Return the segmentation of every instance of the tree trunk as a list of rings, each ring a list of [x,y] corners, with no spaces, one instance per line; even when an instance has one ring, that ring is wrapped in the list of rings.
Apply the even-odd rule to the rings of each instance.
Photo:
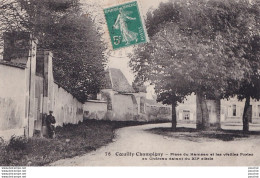
[[[243,114],[243,130],[244,132],[248,132],[249,130],[249,118],[247,117],[247,113],[248,109],[250,106],[250,97],[246,97],[246,98]]]
[[[216,111],[217,119],[215,124],[213,125],[215,125],[215,129],[220,130],[221,128],[221,101],[220,97],[217,97],[215,101],[216,103]]]
[[[177,126],[177,122],[176,111],[176,104],[172,104],[172,131],[175,131]]]
[[[197,93],[196,96],[196,127],[198,130],[202,130],[203,128],[202,120],[202,116],[201,97],[199,93]]]
[[[202,118],[203,130],[208,130],[210,126],[209,123],[209,114],[208,109],[205,98],[203,96],[202,99],[202,106],[201,104],[202,108]]]
[[[197,93],[196,103],[197,107],[197,117],[196,121],[197,129],[200,130],[205,130],[209,129],[209,115],[208,110],[205,99],[203,95],[199,93]]]

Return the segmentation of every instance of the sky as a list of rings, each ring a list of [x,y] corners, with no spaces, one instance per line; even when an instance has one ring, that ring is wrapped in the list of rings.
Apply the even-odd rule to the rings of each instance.
[[[112,50],[112,46],[110,40],[110,39],[105,21],[103,10],[105,7],[114,6],[118,4],[122,4],[122,3],[134,1],[135,0],[81,0],[81,2],[86,11],[92,16],[94,16],[95,20],[97,23],[102,24],[103,31],[105,31],[104,39],[109,48],[108,66],[111,68],[116,68],[121,69],[121,70],[131,85],[134,79],[134,75],[129,66],[128,63],[130,59],[128,58],[128,54],[132,52],[133,47],[128,47],[117,50],[116,51]],[[139,4],[142,7],[139,7],[140,13],[141,15],[145,16],[145,15],[150,8],[154,9],[155,8],[161,3],[159,2],[164,2],[168,0],[137,0]],[[0,54],[0,59],[1,61],[2,57]],[[2,49],[0,49],[1,53]]]
[[[130,59],[128,58],[128,54],[132,52],[133,47],[128,47],[116,50],[112,50],[111,42],[110,41],[108,31],[106,26],[103,12],[103,8],[113,6],[127,2],[129,2],[129,0],[81,0],[81,2],[87,10],[91,9],[91,14],[95,16],[95,20],[99,23],[102,24],[102,27],[105,32],[104,39],[108,46],[111,50],[108,51],[110,51],[108,61],[108,66],[111,68],[116,68],[121,69],[121,70],[126,77],[130,84],[132,83],[134,79],[134,75],[129,66],[128,63]],[[150,8],[155,9],[161,3],[159,2],[164,2],[168,0],[138,0],[140,6],[139,9],[141,11],[140,14],[144,16]]]

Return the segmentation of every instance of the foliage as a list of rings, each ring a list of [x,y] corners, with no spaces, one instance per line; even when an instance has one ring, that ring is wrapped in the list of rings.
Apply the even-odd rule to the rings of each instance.
[[[40,166],[47,165],[58,160],[83,155],[109,143],[113,140],[115,133],[115,129],[130,126],[141,125],[146,124],[145,122],[129,121],[107,121],[88,120],[75,124],[64,124],[63,127],[56,127],[56,139],[39,138],[35,137],[27,139],[29,140],[25,144],[24,150],[10,149],[8,145],[0,146],[0,166]],[[16,143],[18,139],[20,144],[21,137],[15,137]]]
[[[146,92],[146,85],[145,87],[144,83],[138,83],[132,82],[132,86],[134,90],[134,91],[138,93],[139,92]]]
[[[136,74],[136,80],[150,81],[156,85],[155,89],[158,96],[158,100],[169,104],[181,101],[188,95],[193,92],[202,94],[210,98],[223,97],[228,97],[237,94],[243,82],[252,83],[253,76],[259,75],[255,69],[259,67],[253,67],[251,60],[259,65],[259,50],[252,46],[256,44],[255,39],[259,39],[259,7],[258,2],[252,5],[245,1],[227,1],[223,0],[219,1],[213,0],[208,1],[200,0],[192,1],[187,0],[164,3],[160,4],[158,9],[147,14],[146,23],[151,42],[135,49],[135,53],[131,59],[131,65]]]
[[[3,25],[1,31],[20,30],[31,32],[39,41],[38,47],[41,49],[47,49],[53,51],[54,55],[54,77],[56,81],[73,94],[81,101],[85,101],[88,95],[98,93],[101,87],[104,76],[104,66],[106,62],[106,58],[104,55],[105,46],[94,22],[91,18],[84,14],[80,4],[78,0],[13,0],[11,1],[3,1],[0,5],[0,18]]]
[[[22,136],[17,136],[13,135],[12,137],[11,135],[11,138],[7,147],[9,148],[7,149],[16,150],[14,151],[24,150],[26,149],[26,145],[28,141],[28,139],[26,137]]]

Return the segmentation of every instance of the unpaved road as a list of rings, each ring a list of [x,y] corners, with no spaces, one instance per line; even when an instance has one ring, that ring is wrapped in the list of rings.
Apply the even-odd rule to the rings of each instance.
[[[216,140],[218,141],[202,142],[201,143],[190,141],[177,139],[154,134],[144,130],[159,127],[170,127],[169,123],[164,124],[154,124],[130,127],[122,128],[116,131],[116,139],[111,143],[106,146],[104,146],[97,150],[84,155],[68,159],[60,160],[49,165],[52,166],[260,166],[260,139],[244,139],[227,142]],[[153,156],[139,156],[144,153],[158,153],[161,155]],[[199,154],[208,154],[208,156],[191,156],[192,153]],[[244,152],[244,156],[234,156],[234,154],[239,154]],[[205,157],[214,160],[200,160]],[[253,156],[245,155],[246,153],[253,154]],[[155,160],[163,158],[168,160]],[[230,155],[223,156],[226,152]],[[216,156],[216,154],[223,154],[220,156]],[[148,160],[143,160],[144,157]],[[189,159],[191,160],[185,160],[185,158]],[[176,160],[178,158],[182,160]],[[174,158],[175,160],[169,160]]]

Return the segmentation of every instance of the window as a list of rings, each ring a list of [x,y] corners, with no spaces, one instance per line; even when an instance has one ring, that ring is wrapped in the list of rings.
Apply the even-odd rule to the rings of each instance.
[[[184,116],[184,120],[189,120],[189,114],[185,114]]]
[[[184,120],[190,120],[190,111],[186,110],[183,110],[183,116]]]
[[[232,116],[236,116],[236,105],[233,105],[232,108]]]

